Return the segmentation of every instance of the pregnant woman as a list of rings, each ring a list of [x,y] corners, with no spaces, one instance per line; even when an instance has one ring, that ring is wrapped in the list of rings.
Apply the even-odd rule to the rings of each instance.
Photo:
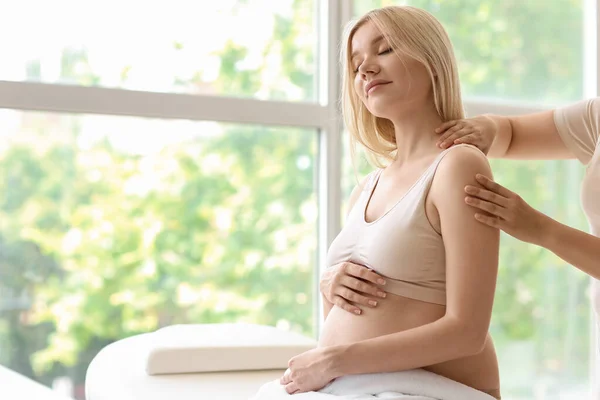
[[[426,11],[410,7],[387,7],[369,12],[350,27],[344,45],[343,107],[345,122],[354,144],[362,145],[378,169],[366,177],[352,192],[345,226],[329,249],[323,282],[325,318],[318,348],[292,358],[289,369],[280,382],[290,394],[319,390],[332,381],[347,375],[376,374],[422,368],[500,399],[498,365],[492,341],[488,333],[498,268],[499,230],[474,220],[472,210],[465,202],[464,187],[469,186],[481,187],[475,179],[476,174],[491,175],[486,156],[475,147],[464,145],[442,150],[435,144],[439,137],[433,130],[443,122],[463,118],[460,87],[452,46],[442,25]]]

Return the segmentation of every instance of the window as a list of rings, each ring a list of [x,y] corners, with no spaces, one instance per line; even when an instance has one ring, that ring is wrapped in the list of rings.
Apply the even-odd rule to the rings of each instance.
[[[0,364],[78,399],[83,399],[86,367],[101,348],[115,340],[175,323],[255,322],[316,336],[317,307],[315,277],[328,233],[327,210],[339,189],[323,185],[329,179],[319,165],[336,162],[329,155],[331,138],[337,135],[328,115],[327,60],[317,55],[328,54],[328,36],[315,1],[232,0],[195,4],[186,1],[105,3],[100,7],[64,0],[48,4],[28,0],[7,6],[11,19],[0,27],[0,41],[6,60],[0,70]]]
[[[112,0],[98,4],[68,0],[54,1],[50,3],[33,0],[25,0],[9,4],[6,15],[12,15],[0,26],[0,43],[5,61],[0,68],[0,79],[122,88],[150,91],[219,95],[277,100],[316,101],[316,15],[314,0],[271,2],[267,0],[196,2],[177,0],[166,2],[150,2],[138,0],[123,2]],[[230,79],[233,73],[237,79]]]
[[[82,384],[87,363],[106,343],[171,324],[245,321],[276,326],[314,335],[314,294],[313,282],[317,243],[317,213],[316,179],[317,134],[309,129],[120,117],[53,114],[4,110],[0,114],[0,191],[3,195],[0,210],[1,281],[0,324],[0,362],[49,384],[67,373],[76,375],[75,384]]]

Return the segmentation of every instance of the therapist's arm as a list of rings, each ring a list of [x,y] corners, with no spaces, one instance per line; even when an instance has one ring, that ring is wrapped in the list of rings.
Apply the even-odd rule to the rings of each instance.
[[[441,125],[436,132],[440,134],[439,142],[444,149],[457,141],[476,146],[483,151],[488,151],[488,156],[494,158],[522,159],[527,160],[572,159],[576,157],[564,143],[559,134],[554,121],[554,111],[550,110],[536,113],[516,116],[504,116],[488,114],[460,120],[449,121]]]
[[[576,267],[596,279],[600,279],[600,238],[570,227],[548,217],[544,226],[546,234],[542,235],[539,245],[550,250],[566,262]]]
[[[464,201],[475,209],[475,217],[478,221],[491,227],[500,229],[519,240],[544,247],[553,252],[565,261],[595,278],[600,279],[600,238],[562,224],[532,207],[523,199],[512,191],[484,176],[475,177],[481,186],[477,187],[466,186],[465,191],[468,196]],[[484,216],[481,211],[489,214]]]

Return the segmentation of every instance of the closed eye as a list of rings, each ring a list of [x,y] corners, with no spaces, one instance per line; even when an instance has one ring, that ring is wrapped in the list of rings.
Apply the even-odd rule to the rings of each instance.
[[[389,48],[384,50],[378,53],[378,55],[384,55],[388,54],[392,52],[392,48],[391,47]],[[360,66],[360,65],[356,67],[353,72],[354,72],[354,74],[358,73]]]

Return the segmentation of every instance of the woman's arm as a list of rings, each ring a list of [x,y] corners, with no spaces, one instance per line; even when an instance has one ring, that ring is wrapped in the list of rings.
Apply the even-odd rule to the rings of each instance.
[[[489,165],[484,157],[473,148],[459,148],[447,154],[440,164],[430,194],[431,198],[439,213],[446,252],[446,288],[447,296],[446,315],[435,322],[416,328],[339,347],[331,359],[330,366],[336,377],[351,374],[374,373],[405,370],[432,365],[478,353],[483,349],[490,322],[497,274],[499,246],[499,230],[478,223],[472,216],[472,211],[464,202],[463,188],[468,184],[477,184],[473,177],[478,173],[492,174]]]
[[[449,147],[453,144],[466,143],[477,146],[491,157],[500,158],[537,160],[554,159],[570,159],[575,158],[575,154],[567,147],[561,138],[554,121],[554,110],[537,113],[510,117],[489,114],[457,121],[450,121],[441,125],[436,131],[442,135],[439,140],[440,147],[445,148]]]
[[[334,304],[326,298],[325,293],[326,288],[325,287],[329,281],[329,279],[323,279],[328,277],[326,276],[327,272],[326,270],[321,277],[320,284],[321,295],[323,303],[324,320],[326,319]],[[367,180],[368,176],[367,176],[358,184],[354,187],[349,198],[347,211],[346,215],[348,215],[354,206]]]

